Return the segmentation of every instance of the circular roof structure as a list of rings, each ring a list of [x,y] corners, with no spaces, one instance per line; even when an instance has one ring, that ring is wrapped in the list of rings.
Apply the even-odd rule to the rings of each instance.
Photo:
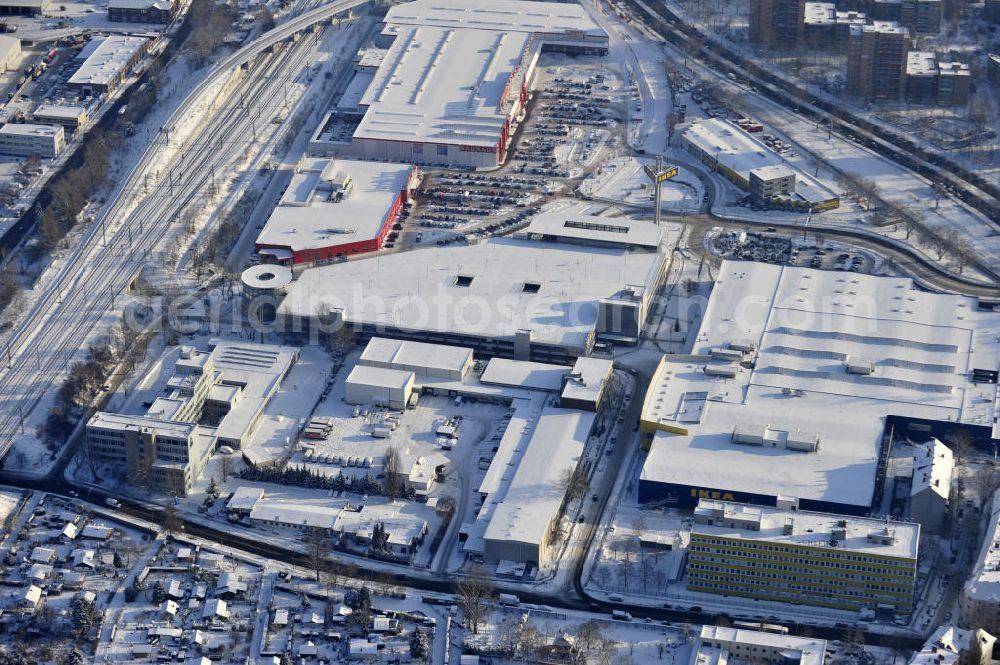
[[[241,280],[244,286],[259,289],[276,289],[285,287],[292,282],[292,272],[290,267],[270,264],[260,264],[246,269],[241,276]]]

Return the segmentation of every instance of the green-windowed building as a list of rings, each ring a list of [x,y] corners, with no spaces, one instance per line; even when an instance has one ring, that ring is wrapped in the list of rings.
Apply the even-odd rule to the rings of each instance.
[[[920,528],[917,524],[741,504],[722,501],[702,499],[695,510],[690,541],[687,574],[688,590],[850,610],[867,608],[905,615],[911,612],[916,574]]]

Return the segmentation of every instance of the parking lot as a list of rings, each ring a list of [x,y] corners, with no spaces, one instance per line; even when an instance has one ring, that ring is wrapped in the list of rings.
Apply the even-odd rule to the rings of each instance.
[[[805,242],[798,237],[782,235],[772,232],[761,233],[745,231],[720,233],[712,236],[708,239],[710,250],[726,259],[746,260],[827,270],[868,273],[874,268],[874,261],[870,255],[830,244],[818,245]]]

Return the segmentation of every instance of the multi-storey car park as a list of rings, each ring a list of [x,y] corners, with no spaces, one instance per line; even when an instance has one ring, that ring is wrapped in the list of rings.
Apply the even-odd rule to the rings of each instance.
[[[393,6],[386,15],[380,43],[386,50],[377,57],[373,73],[361,63],[347,98],[361,113],[350,136],[333,134],[328,130],[340,111],[328,116],[314,135],[309,147],[314,154],[347,155],[366,158],[458,167],[495,167],[502,163],[515,126],[524,110],[541,51],[607,54],[608,37],[579,5],[549,2],[418,0]]]
[[[910,614],[914,599],[920,529],[919,524],[739,504],[702,498],[695,510],[688,551],[687,588],[694,591],[830,607],[843,610],[878,609],[901,615]]]
[[[780,502],[808,510],[859,515],[868,513],[879,494],[892,439],[935,437],[947,441],[960,428],[984,447],[997,437],[995,396],[1000,349],[1000,316],[991,309],[980,309],[973,298],[918,291],[910,279],[862,275],[727,260],[722,265],[689,356],[664,356],[656,370],[644,401],[641,423],[643,445],[649,449],[639,482],[639,500],[693,508],[700,498],[725,499],[774,506]]]
[[[342,323],[362,338],[380,335],[473,347],[479,354],[551,362],[569,362],[589,352],[597,338],[637,341],[657,287],[662,282],[666,261],[659,251],[632,252],[622,249],[517,239],[499,238],[468,246],[418,250],[311,268],[290,285],[277,313],[281,329],[308,337],[332,331]]]

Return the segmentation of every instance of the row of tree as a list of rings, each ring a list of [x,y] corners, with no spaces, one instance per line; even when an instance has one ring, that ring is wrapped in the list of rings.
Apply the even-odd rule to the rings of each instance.
[[[240,474],[244,480],[325,490],[344,491],[358,494],[379,495],[384,491],[382,485],[367,472],[362,476],[346,476],[342,473],[330,476],[315,472],[304,466],[286,467],[282,468],[274,465],[255,465],[249,462]]]

